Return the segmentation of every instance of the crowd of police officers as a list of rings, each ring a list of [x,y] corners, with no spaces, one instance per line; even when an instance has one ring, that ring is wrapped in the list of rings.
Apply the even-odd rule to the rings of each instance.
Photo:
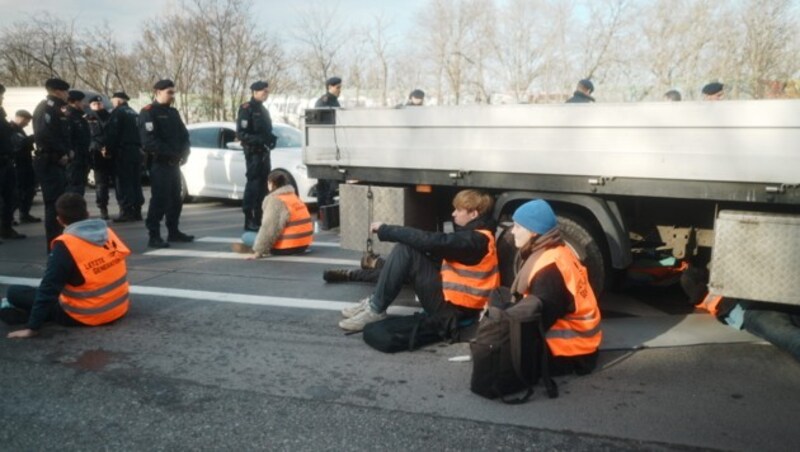
[[[47,97],[39,103],[32,114],[25,110],[17,111],[12,121],[8,121],[1,101],[6,88],[0,85],[0,234],[3,239],[22,239],[26,237],[15,230],[14,211],[19,210],[19,223],[34,223],[43,221],[29,214],[37,185],[40,186],[45,210],[44,225],[48,252],[53,239],[64,232],[55,212],[55,201],[63,194],[69,192],[84,195],[89,172],[93,169],[97,205],[102,219],[109,220],[109,189],[113,186],[120,211],[114,222],[142,222],[143,193],[141,183],[142,169],[150,170],[151,195],[145,225],[149,234],[148,246],[155,248],[169,247],[169,242],[191,242],[195,238],[178,229],[183,197],[180,167],[187,162],[190,151],[189,135],[178,111],[174,108],[175,86],[171,80],[161,80],[154,84],[154,100],[137,113],[128,105],[129,97],[125,92],[116,92],[111,96],[112,112],[108,112],[101,96],[86,97],[84,92],[71,89],[65,80],[53,78],[45,82]],[[258,80],[250,86],[252,98],[240,106],[237,117],[237,133],[245,152],[247,181],[243,201],[246,230],[258,230],[263,213],[262,204],[266,194],[267,178],[271,170],[270,151],[276,146],[277,138],[273,133],[270,115],[264,104],[269,95],[269,83]],[[316,102],[316,107],[339,107],[342,79],[334,76],[326,81],[326,93]],[[334,181],[319,181],[318,200],[320,206],[332,204],[336,187]],[[34,134],[28,137],[24,130],[32,121]],[[166,241],[160,232],[163,219],[167,230]]]

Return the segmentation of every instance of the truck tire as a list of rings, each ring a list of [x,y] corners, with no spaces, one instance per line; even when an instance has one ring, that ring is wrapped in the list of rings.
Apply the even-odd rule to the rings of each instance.
[[[610,267],[610,261],[603,249],[602,243],[596,237],[593,229],[578,217],[566,214],[558,214],[558,221],[564,241],[578,256],[582,263],[586,266],[591,284],[597,297],[603,293],[612,274]]]

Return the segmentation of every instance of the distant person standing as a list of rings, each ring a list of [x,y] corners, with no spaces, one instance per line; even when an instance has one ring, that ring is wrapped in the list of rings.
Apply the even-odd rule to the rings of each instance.
[[[84,196],[85,190],[89,168],[89,148],[91,144],[91,134],[89,126],[83,106],[83,101],[86,95],[80,91],[69,91],[68,98],[68,105],[67,114],[69,119],[72,148],[73,152],[67,167],[67,175],[68,183],[66,191]]]
[[[179,167],[185,164],[190,152],[189,135],[177,109],[172,106],[175,99],[175,84],[170,80],[161,80],[154,84],[155,100],[143,108],[139,115],[139,128],[142,142],[146,152],[152,153],[153,159],[150,172],[151,196],[146,223],[149,234],[148,246],[154,248],[165,248],[170,246],[160,236],[160,222],[165,216],[168,235],[167,240],[171,242],[192,242],[195,236],[185,234],[179,230],[179,220],[183,201],[181,195],[182,175]]]
[[[18,110],[15,114],[15,118],[10,124],[13,131],[12,140],[17,188],[17,208],[19,212],[19,220],[20,224],[41,222],[41,219],[31,215],[30,211],[36,191],[36,179],[33,164],[34,136],[28,136],[24,129],[29,125],[32,119],[31,113],[26,110]]]
[[[326,93],[317,100],[314,108],[341,108],[338,98],[341,94],[342,86],[342,79],[339,77],[331,77],[326,82]],[[338,187],[338,182],[334,180],[324,179],[318,179],[317,186],[317,198],[318,206],[320,207],[334,204],[335,193]]]
[[[63,80],[54,78],[46,81],[47,98],[38,104],[33,114],[33,124],[34,138],[37,149],[34,160],[34,168],[41,187],[45,211],[45,218],[44,222],[47,248],[49,253],[51,242],[63,232],[63,226],[59,224],[55,207],[56,200],[65,192],[67,187],[66,168],[72,152],[69,122],[66,113],[69,84]]]
[[[0,237],[7,239],[18,239],[26,237],[16,232],[13,228],[13,215],[16,205],[17,200],[16,187],[16,177],[13,162],[14,152],[12,140],[14,131],[6,119],[6,113],[2,105],[5,91],[5,87],[0,83]]]
[[[414,89],[409,95],[409,97],[406,103],[406,106],[424,106],[425,92],[419,89]]]
[[[94,174],[96,200],[96,204],[100,212],[100,216],[102,220],[108,220],[109,185],[113,183],[113,176],[111,156],[106,149],[105,130],[109,117],[109,113],[105,108],[101,96],[96,96],[90,100],[90,112],[85,116],[88,122],[91,135],[91,142],[89,151],[91,164]]]
[[[578,83],[572,97],[567,100],[566,103],[593,103],[596,101],[592,96],[594,89],[594,85],[590,80],[586,79],[581,79]]]
[[[124,92],[117,92],[112,95],[111,101],[114,108],[109,118],[105,133],[107,152],[113,160],[113,171],[116,177],[116,195],[120,211],[119,215],[113,222],[142,221],[142,216],[141,210],[144,203],[144,199],[141,182],[141,175],[143,162],[142,147],[142,138],[139,132],[139,114],[128,105],[129,96]],[[185,153],[188,157],[188,148]]]
[[[704,86],[702,90],[703,99],[707,101],[718,101],[723,100],[724,96],[724,84],[717,82],[713,82]]]
[[[664,100],[670,102],[678,102],[682,101],[682,97],[679,91],[675,90],[668,90],[664,95]]]
[[[269,96],[269,86],[267,82],[257,81],[250,86],[252,94],[251,99],[240,106],[237,116],[237,133],[243,146],[246,163],[246,182],[243,199],[243,209],[245,220],[244,227],[245,231],[257,231],[260,227],[262,215],[262,204],[266,194],[267,178],[271,170],[270,151],[276,146],[277,138],[272,132],[272,123],[270,115],[264,103]]]

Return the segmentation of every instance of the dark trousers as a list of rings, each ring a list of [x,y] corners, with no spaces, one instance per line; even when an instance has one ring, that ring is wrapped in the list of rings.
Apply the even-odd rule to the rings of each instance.
[[[246,169],[246,183],[244,192],[242,205],[245,216],[249,217],[259,224],[262,217],[262,206],[263,200],[266,195],[266,184],[268,176],[271,170],[271,164],[269,152],[258,152],[245,151]]]
[[[116,157],[116,181],[117,199],[120,206],[120,210],[124,212],[139,212],[144,204],[144,198],[142,190],[141,179],[142,158],[139,148],[129,148],[122,150],[121,154]],[[180,195],[180,172],[178,169],[178,192]]]
[[[110,197],[109,196],[110,187],[115,185],[115,175],[113,167],[113,161],[105,159],[101,160],[96,158],[94,166],[95,189],[96,199],[96,205],[102,209],[107,209]],[[120,200],[118,192],[117,193],[117,197],[118,205]]]
[[[34,287],[17,285],[13,285],[8,287],[6,296],[10,304],[16,308],[29,314],[33,308],[37,289]],[[51,321],[66,326],[80,326],[81,324],[68,315],[61,307],[60,303],[53,303],[45,321]]]
[[[85,190],[89,168],[88,162],[81,160],[74,160],[68,164],[67,168],[66,168],[67,182],[66,192],[80,194],[78,195],[85,196]]]
[[[370,301],[371,308],[377,312],[384,312],[397,297],[405,283],[410,283],[424,310],[427,314],[436,316],[445,321],[454,318],[460,324],[464,324],[465,320],[476,319],[480,315],[481,309],[470,309],[454,305],[445,300],[442,287],[441,268],[441,262],[435,261],[416,249],[404,244],[397,244],[387,258],[381,270],[375,290]]]
[[[319,179],[317,182],[317,198],[318,206],[325,206],[334,204],[335,194],[339,184],[337,180]]]
[[[0,163],[0,227],[5,228],[11,228],[13,221],[13,214],[17,204],[16,181],[16,176],[12,162],[10,160],[5,162]]]
[[[50,249],[50,243],[63,232],[63,228],[58,222],[55,207],[56,200],[66,191],[67,184],[65,168],[57,164],[49,162],[47,158],[39,158],[34,161],[34,168],[41,187],[44,204],[45,212],[44,224],[45,228],[47,248],[48,254]]]
[[[800,361],[800,314],[793,312],[786,312],[776,309],[770,309],[769,307],[745,308],[743,327],[745,330],[771,343],[781,349],[791,354],[796,360]]]
[[[165,216],[168,233],[178,233],[179,219],[182,209],[181,186],[181,174],[179,165],[171,165],[164,163],[154,162],[151,167],[150,175],[151,187],[151,196],[146,221],[146,226],[151,236],[160,236],[160,222]]]
[[[20,159],[15,162],[15,168],[17,183],[17,207],[21,217],[29,215],[36,192],[36,177],[32,161],[28,159]]]

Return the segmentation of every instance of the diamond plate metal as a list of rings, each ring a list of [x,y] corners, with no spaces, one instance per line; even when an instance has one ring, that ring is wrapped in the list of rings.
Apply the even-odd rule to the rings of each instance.
[[[728,297],[787,304],[800,305],[800,278],[797,271],[800,260],[800,216],[734,211],[722,211],[715,224],[715,235],[709,289],[711,293]]]

